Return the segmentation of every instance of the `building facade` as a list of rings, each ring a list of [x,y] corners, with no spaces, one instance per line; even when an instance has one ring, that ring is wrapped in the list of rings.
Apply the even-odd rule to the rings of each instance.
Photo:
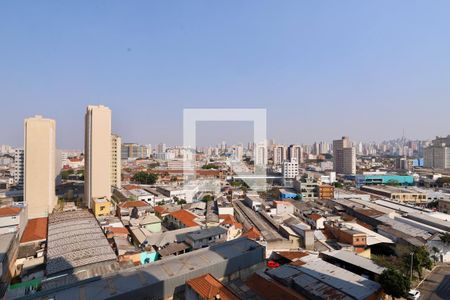
[[[111,186],[121,189],[121,158],[120,154],[121,150],[121,140],[120,136],[113,134],[111,137],[112,156],[111,161]]]
[[[450,135],[446,137],[436,137],[436,139],[432,141],[432,144],[428,147],[424,149],[424,167],[428,168],[443,169],[450,169]]]
[[[111,168],[112,164],[111,129],[111,109],[102,105],[97,106],[91,105],[87,107],[85,118],[85,175],[84,198],[85,205],[89,208],[91,208],[93,198],[94,199],[102,198],[111,199]]]
[[[348,137],[342,137],[342,139],[333,141],[333,148],[334,168],[335,172],[341,174],[356,174],[356,150],[352,143]]]
[[[46,119],[41,116],[35,116],[25,120],[24,144],[25,148],[24,157],[24,198],[28,208],[28,219],[47,217],[53,210],[56,205],[57,201],[55,193],[55,127],[55,121],[51,119]]]
[[[288,148],[288,158],[291,162],[294,158],[299,163],[303,163],[304,160],[303,149],[300,145],[290,145]]]

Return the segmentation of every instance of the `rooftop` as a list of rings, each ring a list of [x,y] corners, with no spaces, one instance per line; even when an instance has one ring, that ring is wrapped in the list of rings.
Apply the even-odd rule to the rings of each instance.
[[[174,218],[178,220],[187,227],[192,227],[200,225],[198,223],[194,221],[197,217],[196,215],[186,210],[182,209],[174,212],[171,212],[170,215]]]
[[[20,243],[26,243],[30,242],[46,240],[47,238],[47,234],[48,218],[44,217],[42,218],[29,219],[26,226],[21,238]]]
[[[224,234],[228,231],[227,230],[223,228],[218,226],[219,227],[211,227],[204,229],[202,229],[195,231],[187,233],[186,236],[188,238],[195,241],[200,240],[211,237]]]
[[[85,298],[86,299],[96,299],[117,298],[130,299],[145,298],[158,299],[171,297],[175,288],[182,288],[186,281],[196,277],[200,274],[210,273],[218,278],[229,275],[262,262],[263,258],[264,248],[256,242],[243,238],[240,238],[217,245],[161,260],[150,264],[129,268],[114,274],[106,275],[83,282],[75,283],[71,286],[62,287],[52,290],[48,290],[33,294],[30,298],[43,298],[50,295],[54,298],[68,300]]]
[[[230,290],[214,277],[209,273],[193,279],[187,281],[186,284],[196,292],[202,299],[209,300],[215,300],[218,294],[222,300],[238,300],[239,298]]]
[[[325,252],[321,253],[321,255],[328,256],[332,257],[345,262],[364,269],[379,275],[386,269],[376,264],[371,260],[367,258],[361,256],[353,252],[342,250],[335,250],[337,251]]]
[[[125,208],[142,207],[150,207],[150,205],[143,201],[127,201],[122,203],[119,205],[121,208]]]
[[[16,215],[20,214],[21,208],[17,207],[4,207],[0,208],[0,217],[16,216]]]
[[[113,251],[108,242],[95,218],[87,210],[81,210],[69,212],[54,213],[49,216],[47,250],[47,263],[46,270],[47,274],[52,274],[82,266],[107,261],[116,260],[116,256]]]
[[[354,231],[365,233],[367,237],[367,245],[369,246],[381,243],[393,243],[393,241],[392,240],[377,233],[371,230],[370,230],[363,226],[359,224],[351,222],[344,222],[343,225],[347,228]]]
[[[288,265],[284,265],[276,269],[272,269],[266,273],[272,277],[282,281],[293,280],[295,284],[302,288],[319,296],[323,296],[327,293],[328,299],[341,299],[341,297],[331,296],[330,293],[347,294],[343,299],[366,299],[372,295],[379,292],[381,288],[379,284],[375,282],[324,261],[316,256],[309,255],[301,259],[304,264],[300,266]],[[318,290],[317,286],[323,287]]]

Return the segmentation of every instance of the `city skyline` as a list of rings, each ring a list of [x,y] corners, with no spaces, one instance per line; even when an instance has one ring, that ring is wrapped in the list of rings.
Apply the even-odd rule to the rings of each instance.
[[[103,104],[115,111],[113,130],[128,142],[182,144],[182,113],[184,108],[267,108],[268,135],[284,143],[311,143],[318,140],[331,140],[345,134],[356,140],[379,141],[401,136],[404,129],[408,138],[426,139],[448,135],[448,128],[450,60],[447,54],[450,46],[449,21],[445,13],[450,4],[444,2],[418,3],[385,1],[374,4],[353,2],[328,4],[291,2],[288,6],[273,2],[229,2],[213,5],[200,1],[173,6],[166,3],[148,3],[99,5],[94,3],[73,3],[66,5],[54,3],[3,3],[0,12],[0,34],[3,46],[0,50],[0,94],[3,110],[8,112],[0,121],[0,125],[10,130],[0,132],[0,141],[5,144],[20,145],[22,120],[38,113],[58,121],[58,148],[80,148],[83,143],[83,108],[90,104]],[[21,18],[16,17],[15,11],[21,11]]]

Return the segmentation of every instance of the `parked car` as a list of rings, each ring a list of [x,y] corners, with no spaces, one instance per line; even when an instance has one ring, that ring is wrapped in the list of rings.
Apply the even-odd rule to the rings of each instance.
[[[411,300],[415,300],[419,299],[419,298],[421,295],[420,291],[413,289],[408,292],[408,296],[407,299]]]

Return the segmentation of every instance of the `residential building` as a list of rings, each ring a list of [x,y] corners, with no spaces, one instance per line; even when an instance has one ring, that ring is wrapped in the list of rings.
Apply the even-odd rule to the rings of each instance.
[[[319,199],[322,200],[330,200],[334,198],[334,187],[331,185],[321,184],[319,187]]]
[[[292,179],[297,177],[299,173],[299,166],[297,161],[295,157],[293,160],[289,161],[284,161],[282,166],[282,170],[283,178],[286,179]]]
[[[268,154],[267,147],[265,143],[260,143],[255,146],[254,155],[254,165],[260,167],[265,167],[267,166],[268,158]]]
[[[424,167],[428,168],[443,169],[450,169],[450,134],[446,137],[436,137],[436,139],[432,141],[432,144],[424,149]]]
[[[307,176],[306,178],[306,176],[294,181],[294,187],[301,196],[301,199],[307,201],[311,201],[318,200],[319,198],[319,184],[314,178]]]
[[[111,202],[106,199],[102,198],[95,198],[91,201],[93,201],[92,210],[94,214],[95,217],[102,217],[110,215],[111,209]]]
[[[14,154],[14,183],[17,187],[22,188],[23,188],[24,180],[24,149],[16,148]]]
[[[238,300],[240,299],[233,291],[229,289],[218,280],[210,274],[208,274],[186,281],[185,300],[214,300],[218,299],[223,300]]]
[[[288,159],[291,161],[295,160],[294,159],[299,163],[303,163],[304,160],[303,149],[300,145],[290,145],[288,148]]]
[[[121,149],[121,159],[137,159],[150,157],[147,155],[149,155],[148,146],[136,144],[137,143],[123,143],[119,149]]]
[[[0,207],[0,234],[15,232],[19,232],[19,238],[25,227],[27,220],[26,213],[26,209],[19,207]]]
[[[215,227],[210,227],[187,233],[186,236],[185,241],[193,250],[208,247],[226,241],[227,235],[227,230],[219,226]]]
[[[92,208],[92,200],[98,198],[111,199],[111,170],[112,166],[111,128],[111,111],[108,107],[101,105],[95,106],[90,104],[87,108],[85,116],[85,171],[84,200],[85,204],[88,208]]]
[[[287,149],[285,145],[284,145],[278,144],[280,145],[274,145],[273,148],[273,164],[276,165],[282,165],[285,160],[286,162],[287,158]]]
[[[356,174],[356,150],[352,143],[348,137],[342,137],[342,139],[333,141],[333,148],[334,168],[335,172],[341,174]]]
[[[24,164],[25,168],[24,179],[24,197],[28,211],[28,218],[32,219],[35,218],[45,217],[52,212],[57,203],[57,198],[55,192],[55,154],[55,121],[51,119],[46,119],[41,116],[35,116],[25,120],[24,144],[25,148],[24,157],[25,157]]]
[[[121,159],[120,154],[121,144],[121,140],[120,136],[113,134],[111,136],[111,148],[112,146],[111,152],[112,156],[111,161],[111,186],[112,186],[119,189],[121,188]]]

